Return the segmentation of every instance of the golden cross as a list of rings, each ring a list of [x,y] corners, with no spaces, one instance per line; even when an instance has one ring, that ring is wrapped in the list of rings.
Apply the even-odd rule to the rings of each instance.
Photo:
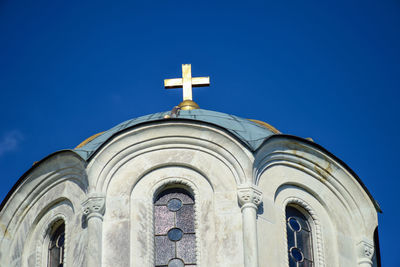
[[[191,64],[182,64],[182,78],[169,79],[165,79],[164,81],[164,85],[166,89],[181,88],[183,88],[183,101],[188,100],[192,100],[192,87],[201,87],[210,85],[210,78],[208,77],[196,77],[192,78],[191,71]]]

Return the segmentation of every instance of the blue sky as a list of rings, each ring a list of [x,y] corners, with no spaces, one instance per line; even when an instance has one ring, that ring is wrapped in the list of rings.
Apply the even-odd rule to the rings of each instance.
[[[125,120],[147,114],[169,110],[181,101],[181,90],[164,90],[163,79],[181,77],[181,63],[191,63],[193,76],[211,76],[211,87],[194,88],[194,100],[203,108],[268,122],[284,133],[311,138],[348,164],[361,178],[384,211],[379,217],[381,250],[383,266],[395,266],[398,259],[394,244],[399,242],[392,231],[399,219],[395,199],[400,185],[397,164],[400,148],[399,133],[400,45],[400,2],[396,0],[370,1],[231,1],[88,1],[2,0],[0,4],[0,174],[1,184],[0,199],[3,199],[17,179],[36,162],[54,151],[74,147],[89,136],[108,129]]]

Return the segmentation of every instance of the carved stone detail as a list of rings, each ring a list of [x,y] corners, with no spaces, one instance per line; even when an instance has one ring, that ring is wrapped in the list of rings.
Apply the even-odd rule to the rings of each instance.
[[[262,201],[262,192],[256,188],[257,187],[253,185],[249,185],[245,184],[247,185],[242,185],[238,187],[238,198],[239,202],[242,207],[247,204],[251,204],[256,206],[257,207]]]
[[[89,196],[87,200],[82,203],[83,209],[83,214],[89,218],[93,216],[96,217],[102,218],[104,214],[105,210],[105,197],[101,195],[95,194],[93,194]]]
[[[370,242],[364,239],[357,244],[358,258],[359,258],[358,261],[359,265],[367,265],[372,266],[372,259],[374,252],[374,245]]]

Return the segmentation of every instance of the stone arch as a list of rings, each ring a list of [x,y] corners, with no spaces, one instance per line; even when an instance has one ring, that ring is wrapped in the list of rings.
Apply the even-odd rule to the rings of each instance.
[[[14,211],[14,215],[10,219],[8,223],[9,227],[13,229],[13,237],[8,246],[11,255],[9,259],[5,259],[5,262],[10,261],[11,257],[16,257],[15,255],[20,255],[16,262],[22,266],[43,266],[43,260],[38,250],[43,251],[44,233],[53,220],[63,219],[65,222],[66,231],[72,232],[68,229],[77,228],[77,220],[76,216],[80,209],[80,202],[84,197],[84,193],[81,186],[76,181],[80,179],[71,174],[66,174],[61,171],[61,173],[55,172],[51,175],[39,177],[43,179],[48,178],[49,182],[37,187],[31,193],[30,188],[21,188],[21,196],[18,200],[21,202],[12,202],[11,207],[19,204],[21,206]],[[65,261],[69,262],[68,249],[65,255]],[[69,234],[67,234],[67,247],[71,240]],[[26,190],[30,193],[29,197],[23,194]],[[80,237],[75,236],[74,242]],[[1,244],[2,248],[5,243]],[[41,184],[40,180],[37,184]]]
[[[237,184],[240,184],[251,178],[253,156],[251,152],[238,141],[230,135],[218,128],[199,123],[185,122],[170,122],[161,124],[146,125],[123,132],[116,136],[101,148],[90,162],[88,166],[88,174],[90,181],[92,190],[106,192],[110,182],[111,178],[126,162],[131,161],[136,158],[141,158],[146,159],[148,155],[169,150],[184,151],[196,151],[196,156],[190,155],[190,157],[196,157],[207,156],[227,168],[231,176],[233,176]],[[177,159],[169,162],[173,164],[179,163],[194,168],[203,164],[192,164],[183,158],[176,158]],[[143,168],[142,173],[147,171],[151,168],[158,168],[164,164],[168,164],[168,161],[159,161]],[[157,159],[157,156],[152,156],[151,160]],[[198,169],[199,173],[204,170]]]
[[[287,242],[286,219],[286,207],[290,205],[295,207],[298,210],[309,220],[312,233],[314,266],[318,267],[331,266],[336,266],[343,265],[337,256],[340,251],[338,247],[337,234],[334,224],[328,210],[326,210],[326,205],[320,202],[313,194],[313,193],[296,185],[288,184],[282,184],[276,191],[273,202],[273,208],[275,211],[276,218],[274,226],[277,232],[278,239],[274,240],[279,243],[279,254],[282,258],[281,266],[288,266]]]
[[[22,266],[29,267],[33,266],[38,267],[46,267],[48,243],[49,241],[52,228],[59,220],[64,222],[66,235],[65,241],[67,249],[66,249],[64,257],[65,262],[68,262],[68,250],[71,246],[69,240],[69,234],[71,226],[70,224],[74,217],[73,204],[68,199],[60,198],[51,203],[37,215],[32,224],[34,226],[30,230],[25,243],[22,256]]]
[[[141,259],[131,259],[131,266],[153,265],[154,254],[153,213],[153,205],[154,197],[163,190],[171,186],[183,188],[193,194],[195,201],[195,229],[197,237],[208,233],[204,233],[205,224],[200,223],[201,220],[207,217],[207,210],[212,210],[213,202],[203,196],[206,195],[212,195],[214,191],[208,180],[200,173],[193,169],[187,168],[183,168],[179,166],[165,166],[158,169],[150,171],[143,175],[139,182],[134,185],[131,192],[131,201],[132,205],[129,217],[132,221],[141,222],[132,225],[131,236],[131,254],[134,255],[138,253],[138,250],[143,249],[141,255],[145,254],[146,262],[137,263]],[[203,254],[206,249],[200,238],[196,238],[196,258],[198,266],[204,258]],[[134,248],[138,246],[136,240],[142,240],[147,244],[136,249]],[[213,228],[214,220],[210,215],[210,224],[207,226]]]
[[[283,179],[283,181],[274,181],[277,183],[272,187],[276,188],[285,183],[297,185],[310,191],[322,203],[329,209],[335,204],[339,203],[343,208],[342,212],[344,212],[354,221],[358,221],[363,225],[355,229],[354,235],[365,235],[365,233],[372,233],[374,228],[377,224],[377,215],[374,203],[369,194],[358,180],[352,173],[347,166],[343,166],[341,162],[328,152],[314,144],[300,139],[288,136],[274,136],[263,145],[257,152],[254,167],[254,183],[258,185],[265,174],[276,168],[283,170],[287,170],[294,174],[295,172],[302,173],[309,178],[307,181],[299,179]],[[326,199],[321,197],[321,190],[332,197]]]

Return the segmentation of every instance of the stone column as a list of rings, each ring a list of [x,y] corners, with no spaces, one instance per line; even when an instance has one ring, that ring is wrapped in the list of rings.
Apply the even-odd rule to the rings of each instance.
[[[371,242],[365,239],[364,239],[357,244],[358,258],[358,266],[365,267],[372,267],[373,264],[372,259],[374,252],[374,247],[373,242]]]
[[[85,216],[87,221],[88,235],[88,240],[87,267],[101,267],[102,247],[102,227],[103,217],[105,210],[105,197],[99,194],[95,194],[91,193],[87,200],[82,203],[83,209],[83,213]]]
[[[258,205],[262,202],[262,193],[257,189],[255,185],[244,184],[238,187],[238,199],[241,206],[243,225],[244,266],[247,267],[258,267],[258,251],[257,230],[257,226],[256,222]]]

